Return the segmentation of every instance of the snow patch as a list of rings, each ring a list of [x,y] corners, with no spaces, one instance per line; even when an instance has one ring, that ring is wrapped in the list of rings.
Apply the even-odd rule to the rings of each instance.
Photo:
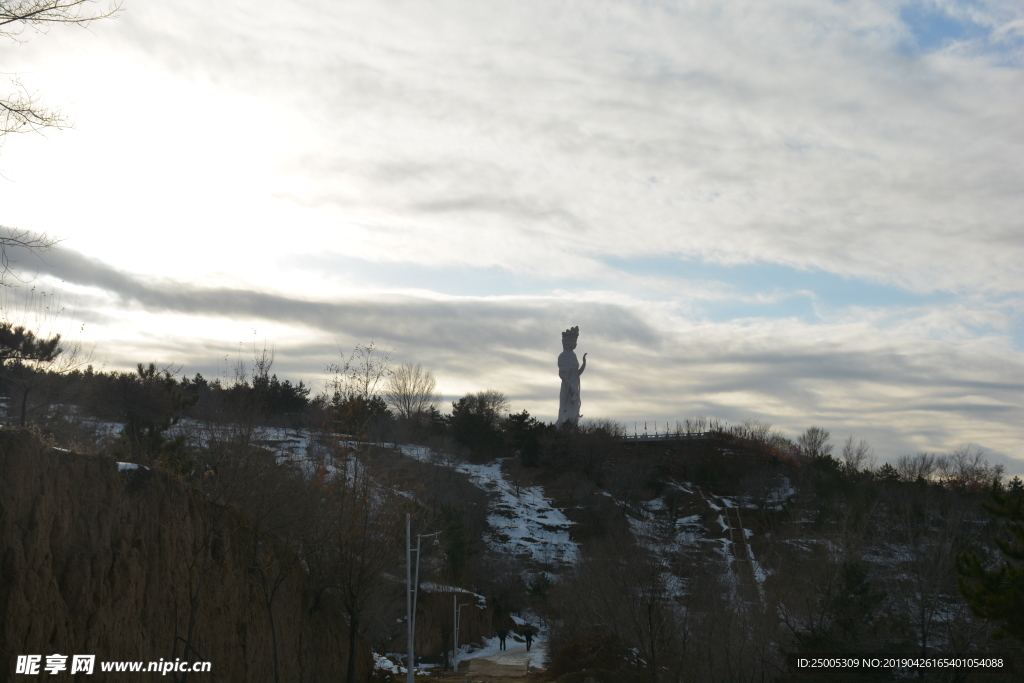
[[[495,498],[489,506],[488,522],[489,528],[483,537],[489,548],[499,553],[528,558],[540,564],[568,566],[574,564],[578,557],[578,546],[570,540],[569,529],[574,523],[544,495],[543,487],[517,487],[505,478],[501,470],[502,458],[495,462],[483,465],[459,463],[454,470],[468,475],[471,482]],[[437,455],[425,446],[401,445],[396,447],[403,454],[425,462],[433,462]]]
[[[386,656],[373,652],[374,664],[374,669],[386,671],[393,674],[406,674],[407,672],[406,668],[394,662]]]

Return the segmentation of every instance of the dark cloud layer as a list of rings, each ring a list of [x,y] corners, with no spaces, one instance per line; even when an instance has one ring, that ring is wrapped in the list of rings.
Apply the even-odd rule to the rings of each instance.
[[[620,306],[551,300],[540,308],[535,301],[471,299],[445,300],[396,296],[333,302],[303,300],[271,293],[202,285],[166,280],[149,280],[122,271],[66,248],[47,257],[49,276],[81,286],[97,288],[113,294],[127,305],[137,305],[151,312],[171,312],[192,315],[269,320],[292,323],[335,333],[342,331],[351,336],[367,338],[385,335],[397,343],[416,344],[428,339],[431,345],[442,347],[518,348],[545,336],[559,339],[556,331],[575,324],[587,328],[592,336],[609,343],[622,343],[660,349],[663,337],[636,315]]]
[[[625,421],[673,421],[697,414],[712,414],[734,422],[755,418],[769,421],[794,436],[811,424],[821,424],[840,434],[852,433],[870,438],[885,458],[916,450],[947,450],[966,442],[978,443],[1002,457],[1024,457],[1013,445],[1024,415],[1024,367],[1015,353],[999,354],[922,338],[891,336],[865,344],[860,337],[822,336],[821,326],[761,329],[757,324],[696,324],[649,310],[631,310],[624,305],[548,297],[522,298],[435,298],[387,295],[318,302],[274,293],[147,278],[124,272],[63,247],[47,257],[47,275],[77,286],[99,290],[88,314],[101,316],[132,311],[190,317],[196,320],[180,333],[154,337],[142,346],[121,345],[116,354],[159,352],[186,366],[187,373],[223,374],[240,352],[237,342],[202,337],[203,320],[237,320],[242,326],[267,321],[302,333],[305,342],[277,348],[278,372],[321,386],[325,368],[353,343],[372,340],[389,345],[397,362],[420,362],[434,371],[448,394],[493,387],[510,393],[515,407],[543,417],[553,416],[559,383],[553,362],[560,348],[559,331],[573,324],[582,328],[579,352],[590,352],[584,384],[584,416],[608,416]],[[129,366],[142,359],[124,357],[119,364]]]
[[[553,416],[559,383],[553,367],[561,329],[576,324],[591,364],[583,386],[585,415],[672,420],[705,411],[734,421],[759,416],[794,434],[812,423],[869,437],[886,456],[917,449],[947,449],[969,440],[1020,457],[1024,360],[1020,348],[1024,136],[1019,41],[997,55],[976,39],[907,53],[910,30],[896,3],[866,2],[570,3],[443,0],[439,3],[301,2],[283,14],[270,4],[157,0],[87,32],[59,32],[12,52],[10,70],[53,75],[39,86],[58,102],[76,102],[77,133],[48,147],[10,141],[3,150],[19,182],[0,184],[5,223],[55,232],[69,239],[43,270],[72,284],[89,309],[79,312],[119,368],[158,354],[214,373],[239,352],[238,336],[271,329],[279,336],[278,371],[312,380],[346,347],[373,339],[391,344],[396,358],[432,367],[447,394],[497,387],[540,416]],[[723,276],[721,286],[660,275],[648,265],[655,254],[692,263],[765,264],[830,275],[843,288],[871,282],[916,293],[949,293],[926,301],[876,291],[852,304],[818,305],[824,281],[808,277],[797,289],[808,306],[729,306],[729,296],[774,291]],[[946,3],[1012,43],[1020,36],[1020,2]],[[237,288],[182,276],[218,272]],[[181,102],[202,103],[203,116],[181,116]],[[65,248],[77,244],[118,269]],[[514,277],[542,283],[522,290],[509,286]],[[461,278],[467,272],[500,272],[503,278]],[[627,274],[606,265],[616,260],[638,266]],[[428,292],[422,296],[380,294],[374,289]],[[344,272],[345,260],[361,261],[363,271]]]

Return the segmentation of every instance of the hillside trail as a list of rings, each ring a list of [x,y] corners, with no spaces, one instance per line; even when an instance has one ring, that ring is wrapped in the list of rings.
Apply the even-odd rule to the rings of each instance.
[[[441,680],[462,681],[468,683],[529,683],[543,680],[542,672],[527,673],[515,667],[503,666],[485,659],[461,663],[459,673],[449,672],[437,677],[431,677],[431,680]]]
[[[456,673],[450,671],[439,675],[432,675],[429,679],[423,678],[424,681],[429,680],[460,681],[466,683],[534,683],[544,680],[543,671],[537,671],[527,674],[524,670],[517,667],[505,666],[493,662],[485,658],[460,663],[460,671]]]
[[[508,638],[506,651],[499,650],[497,637],[488,639],[484,648],[464,656],[460,661],[458,673],[449,671],[434,679],[449,680],[476,681],[490,683],[525,683],[542,680],[543,671],[538,666],[545,659],[546,642],[539,635],[530,652],[526,651],[525,643],[516,636]]]

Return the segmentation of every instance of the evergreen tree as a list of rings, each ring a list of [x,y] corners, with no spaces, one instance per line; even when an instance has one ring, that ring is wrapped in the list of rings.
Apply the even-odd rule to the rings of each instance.
[[[124,424],[121,436],[113,450],[115,457],[132,461],[160,459],[182,474],[190,472],[193,464],[185,446],[185,437],[181,434],[168,439],[167,431],[180,420],[181,412],[197,402],[199,396],[187,396],[182,393],[170,370],[158,370],[154,363],[145,366],[139,362],[136,373],[121,372],[109,375],[108,398],[114,413]]]
[[[467,448],[475,454],[492,454],[501,448],[503,440],[501,429],[501,422],[508,406],[508,399],[500,392],[489,390],[473,394],[471,393],[452,403],[452,412],[449,418],[449,430],[456,443]]]
[[[540,436],[545,426],[533,417],[524,409],[521,413],[515,413],[508,416],[504,422],[506,437],[512,448],[520,453],[522,464],[528,467],[532,467],[538,465],[540,445]]]
[[[22,326],[15,326],[8,322],[1,322],[0,327],[0,378],[5,389],[16,403],[18,414],[18,424],[25,426],[30,395],[42,384],[46,377],[46,367],[57,359],[64,350],[60,343],[61,335],[57,334],[47,339],[39,337]]]
[[[898,471],[889,463],[884,463],[879,469],[876,475],[878,481],[890,483],[896,483],[900,481],[900,477]]]
[[[27,361],[50,361],[60,354],[60,334],[55,335],[49,339],[37,338],[33,332],[21,326],[14,326],[8,322],[0,322],[0,367],[8,362]]]
[[[998,625],[997,637],[1010,637],[1024,643],[1024,492],[1019,482],[1007,493],[997,480],[993,484],[991,491],[993,502],[984,506],[994,516],[1005,523],[1010,539],[996,537],[995,541],[1002,555],[1002,562],[995,568],[987,569],[985,560],[976,553],[962,553],[957,558],[957,569],[960,591],[975,614]]]

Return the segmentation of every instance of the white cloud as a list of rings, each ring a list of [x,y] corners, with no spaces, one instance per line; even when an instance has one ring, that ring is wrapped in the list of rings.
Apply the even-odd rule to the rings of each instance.
[[[67,102],[76,131],[7,140],[0,165],[12,182],[0,182],[1,222],[64,236],[65,248],[141,276],[125,280],[105,272],[92,286],[127,297],[98,296],[91,314],[115,364],[166,354],[181,362],[205,364],[262,326],[279,341],[283,368],[313,378],[340,340],[392,339],[402,355],[432,366],[452,393],[485,386],[504,389],[544,416],[552,380],[547,355],[558,328],[585,325],[595,347],[584,413],[673,419],[700,410],[738,419],[760,414],[794,431],[820,420],[906,448],[948,448],[969,440],[1019,457],[1020,394],[1024,203],[1024,76],[1019,61],[1021,9],[1016,3],[935,4],[942,12],[988,31],[920,52],[897,4],[870,1],[677,3],[492,1],[293,3],[285,14],[276,3],[129,2],[123,16],[82,31],[54,31],[18,47],[0,46],[7,63],[53,102]],[[725,264],[769,263],[847,277],[851,289],[878,282],[917,293],[946,292],[952,298],[909,305],[824,306],[813,285],[749,287],[727,279],[625,273],[610,261],[648,256]],[[529,295],[481,296],[472,278],[448,288],[441,275],[485,268],[539,283]],[[801,297],[816,305],[813,321],[786,311],[714,316],[714,305],[784,303]],[[423,281],[388,284],[402,268],[416,267]]]
[[[1021,458],[1019,435],[1024,369],[1021,353],[996,339],[980,337],[959,322],[995,325],[998,313],[978,311],[972,320],[960,305],[882,310],[863,309],[814,324],[791,318],[696,322],[675,312],[670,304],[599,295],[492,297],[361,296],[330,301],[289,298],[272,293],[140,279],[65,250],[52,256],[56,275],[65,281],[64,301],[75,301],[101,361],[112,367],[132,367],[137,361],[184,364],[185,374],[221,375],[265,340],[275,347],[281,375],[322,387],[325,367],[353,345],[373,340],[392,349],[396,362],[418,361],[435,372],[441,391],[450,396],[492,387],[509,393],[514,407],[551,420],[557,400],[559,331],[571,325],[581,326],[580,353],[590,353],[584,381],[584,416],[671,423],[700,413],[738,422],[754,417],[771,422],[793,437],[812,424],[869,438],[884,458],[915,450],[949,450],[968,441],[1005,456]]]
[[[235,3],[131,6],[122,18],[64,40],[67,50],[86,49],[91,58],[75,63],[40,39],[38,51],[83,93],[75,115],[98,137],[79,151],[77,178],[96,162],[97,143],[110,155],[109,184],[132,190],[117,197],[138,218],[193,235],[232,229],[272,236],[274,228],[259,218],[269,209],[305,242],[380,259],[488,265],[534,274],[556,268],[584,275],[589,255],[670,252],[728,263],[764,260],[895,282],[916,289],[1020,290],[1022,248],[1017,236],[1024,204],[1017,181],[1024,173],[1021,73],[973,54],[901,54],[899,8],[887,3],[732,3],[709,5],[598,3],[452,3],[435,4],[304,3],[283,15],[271,4]],[[317,214],[271,201],[274,195],[323,209]],[[125,229],[100,224],[95,210],[89,237]],[[172,196],[165,211],[153,211],[162,190]]]

